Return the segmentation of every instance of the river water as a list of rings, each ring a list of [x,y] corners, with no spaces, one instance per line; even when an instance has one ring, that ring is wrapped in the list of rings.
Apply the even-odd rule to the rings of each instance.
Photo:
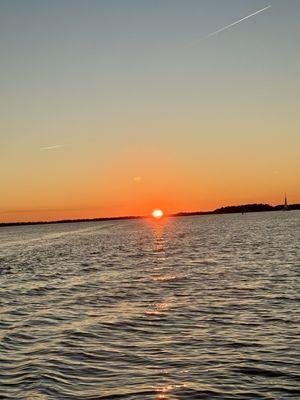
[[[278,212],[171,218],[160,221],[136,220],[8,227],[0,228],[0,398],[40,400],[49,399],[145,399],[159,400],[188,399],[300,399],[299,271],[300,211]]]

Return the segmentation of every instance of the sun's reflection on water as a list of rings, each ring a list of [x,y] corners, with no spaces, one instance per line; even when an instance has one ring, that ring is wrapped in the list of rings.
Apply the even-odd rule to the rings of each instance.
[[[166,258],[167,245],[166,236],[166,229],[168,226],[168,230],[171,222],[171,219],[167,217],[164,217],[160,219],[146,219],[145,222],[151,234],[151,238],[149,244],[150,245],[149,250],[151,253],[154,264],[158,267],[165,262]]]
[[[170,400],[174,398],[174,393],[172,393],[174,390],[175,389],[181,388],[186,386],[185,382],[181,384],[169,384],[156,389],[156,394],[154,398],[154,400]]]
[[[171,304],[172,303],[164,301],[166,302],[155,303],[148,309],[143,313],[146,315],[160,315],[168,311],[170,307]]]
[[[173,386],[174,385],[168,385],[157,389],[157,391],[156,395],[155,400],[168,400],[169,398],[169,392],[172,390]]]
[[[164,251],[165,247],[164,231],[166,226],[166,220],[164,219],[162,220],[154,221],[151,226],[153,231],[154,245],[154,250],[157,252]]]

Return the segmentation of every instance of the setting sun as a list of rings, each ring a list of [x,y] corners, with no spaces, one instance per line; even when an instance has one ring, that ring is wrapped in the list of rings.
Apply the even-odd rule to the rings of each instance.
[[[155,209],[154,211],[153,209],[152,216],[157,219],[162,218],[164,214],[163,215],[163,211],[159,209]]]

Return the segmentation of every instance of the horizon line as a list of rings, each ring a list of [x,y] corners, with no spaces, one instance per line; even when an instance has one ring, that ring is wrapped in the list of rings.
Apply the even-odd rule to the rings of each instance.
[[[0,227],[8,226],[29,225],[47,224],[66,223],[102,221],[122,220],[137,219],[147,219],[152,218],[151,214],[147,215],[134,215],[116,216],[100,217],[86,218],[68,219],[50,220],[28,221],[22,221],[0,222]],[[248,203],[246,204],[232,205],[226,206],[222,206],[213,210],[203,211],[181,211],[174,213],[167,214],[162,218],[175,217],[191,216],[204,215],[209,215],[226,214],[229,212],[222,212],[222,210],[253,206],[267,207],[268,209],[261,210],[247,211],[235,211],[238,212],[251,212],[272,211],[276,211],[280,210],[279,206],[284,208],[284,204],[278,204],[273,206],[267,203]],[[289,204],[289,207],[296,207],[294,210],[300,209],[300,203]]]

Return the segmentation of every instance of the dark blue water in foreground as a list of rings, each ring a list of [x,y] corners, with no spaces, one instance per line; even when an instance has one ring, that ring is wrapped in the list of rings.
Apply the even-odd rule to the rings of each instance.
[[[278,212],[175,218],[158,223],[146,221],[118,221],[0,228],[0,398],[40,400],[51,399],[154,399],[158,400],[185,399],[300,399],[299,270],[299,243],[300,211]]]

